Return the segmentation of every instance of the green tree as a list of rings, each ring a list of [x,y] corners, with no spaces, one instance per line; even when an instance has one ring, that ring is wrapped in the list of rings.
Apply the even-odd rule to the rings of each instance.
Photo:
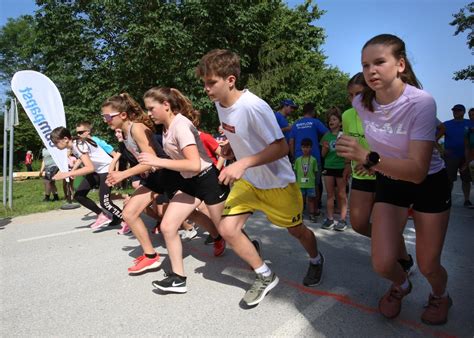
[[[473,48],[474,50],[474,2],[471,2],[463,8],[457,13],[452,15],[455,19],[449,24],[456,27],[455,36],[466,31],[468,32],[467,39],[466,43],[474,56]],[[474,65],[468,65],[466,68],[461,70],[454,73],[454,80],[469,80],[474,81]]]

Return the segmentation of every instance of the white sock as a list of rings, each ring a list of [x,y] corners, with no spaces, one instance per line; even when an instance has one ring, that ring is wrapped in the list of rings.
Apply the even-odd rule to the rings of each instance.
[[[314,265],[316,265],[320,264],[321,260],[321,256],[318,251],[318,255],[316,257],[312,258],[310,258],[310,263]]]
[[[409,287],[409,282],[408,277],[400,286],[403,290],[407,290]]]
[[[257,274],[261,274],[265,277],[266,277],[270,276],[272,272],[270,268],[265,264],[267,263],[262,263],[264,264],[260,267],[254,270]]]

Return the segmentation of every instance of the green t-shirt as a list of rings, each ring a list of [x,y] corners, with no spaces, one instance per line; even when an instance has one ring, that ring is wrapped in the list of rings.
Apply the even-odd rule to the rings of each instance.
[[[329,150],[324,159],[324,169],[344,169],[345,162],[344,158],[338,156],[336,152],[335,145],[337,139],[337,135],[335,135],[328,131],[322,138],[320,142],[322,146],[324,142],[329,142]]]
[[[350,108],[343,113],[342,118],[342,122],[343,130],[344,134],[357,138],[359,143],[366,149],[370,151],[370,148],[365,137],[364,130],[362,122],[359,117],[357,112],[354,108]],[[354,170],[357,162],[351,160],[352,172],[352,177],[357,179],[370,180],[374,180],[376,176],[372,175],[358,175]]]
[[[294,171],[295,169],[297,183],[300,188],[314,188],[315,186],[316,173],[318,170],[317,160],[313,156],[305,157],[301,156],[296,159],[294,165]]]

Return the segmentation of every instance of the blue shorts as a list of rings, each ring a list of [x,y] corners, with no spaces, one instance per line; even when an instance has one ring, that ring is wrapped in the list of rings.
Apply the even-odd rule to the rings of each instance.
[[[316,197],[316,192],[315,188],[300,188],[301,192],[303,196],[303,198],[309,197],[312,198]]]

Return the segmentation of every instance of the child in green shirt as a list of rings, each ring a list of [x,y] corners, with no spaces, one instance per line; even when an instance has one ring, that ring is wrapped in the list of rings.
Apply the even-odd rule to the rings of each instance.
[[[310,221],[316,222],[319,211],[316,204],[316,194],[315,185],[318,169],[317,160],[311,155],[312,147],[312,140],[308,138],[304,138],[301,143],[302,155],[295,160],[294,167],[297,183],[303,195],[303,200],[308,206]]]

